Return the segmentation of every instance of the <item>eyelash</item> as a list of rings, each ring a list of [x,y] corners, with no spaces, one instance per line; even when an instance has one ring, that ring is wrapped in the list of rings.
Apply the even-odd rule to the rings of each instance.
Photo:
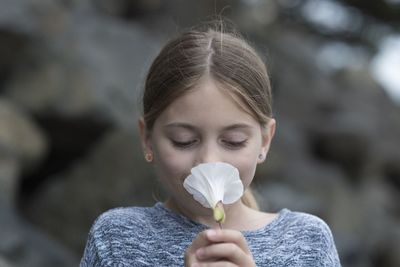
[[[180,149],[187,149],[189,148],[197,142],[197,140],[193,140],[186,142],[180,142],[172,140],[172,144],[176,147]]]
[[[240,142],[228,141],[224,140],[221,142],[229,148],[235,150],[235,149],[239,149],[243,147],[247,144],[247,140],[239,141]],[[172,144],[176,147],[180,149],[188,149],[190,148],[197,143],[197,140],[193,140],[186,142],[180,142],[172,140]]]
[[[243,147],[247,144],[247,140],[243,140],[243,141],[236,142],[230,141],[221,141],[230,148],[233,149],[239,149]]]

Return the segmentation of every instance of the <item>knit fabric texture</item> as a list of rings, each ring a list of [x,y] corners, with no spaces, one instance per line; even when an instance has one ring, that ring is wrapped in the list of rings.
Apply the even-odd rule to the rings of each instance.
[[[80,267],[107,267],[148,266],[184,266],[184,255],[186,250],[198,233],[205,230],[207,226],[194,222],[183,216],[175,213],[166,208],[162,203],[158,202],[152,207],[133,207],[112,209],[102,214],[95,222],[90,230],[84,254],[81,260]],[[257,266],[280,267],[323,266],[336,267],[341,266],[338,255],[330,229],[324,221],[317,217],[309,214],[282,209],[272,222],[258,230],[242,232],[247,242]]]

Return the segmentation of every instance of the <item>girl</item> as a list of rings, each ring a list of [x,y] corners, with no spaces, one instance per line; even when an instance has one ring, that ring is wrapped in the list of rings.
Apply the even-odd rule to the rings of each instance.
[[[80,267],[99,266],[300,266],[341,266],[330,229],[322,220],[314,216],[284,209],[275,214],[259,211],[249,188],[255,173],[256,166],[265,160],[275,131],[275,121],[272,117],[271,102],[271,86],[265,65],[256,53],[244,40],[232,34],[209,29],[188,31],[166,44],[151,66],[146,80],[143,98],[143,115],[138,122],[146,161],[155,165],[159,180],[169,194],[169,198],[164,203],[158,202],[152,207],[135,207],[114,209],[101,215],[92,226]],[[238,168],[245,191],[243,197],[234,203],[224,206],[226,217],[223,230],[218,228],[211,211],[200,205],[183,187],[183,182],[194,166],[210,162],[226,162]]]

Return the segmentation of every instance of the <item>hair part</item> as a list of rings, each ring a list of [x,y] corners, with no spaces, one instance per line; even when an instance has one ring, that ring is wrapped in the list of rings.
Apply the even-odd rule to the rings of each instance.
[[[156,120],[165,108],[175,100],[195,87],[204,76],[210,79],[222,88],[227,89],[240,99],[239,104],[251,111],[252,115],[264,126],[272,115],[272,104],[271,87],[268,74],[265,65],[255,51],[240,37],[231,33],[223,33],[210,29],[206,31],[193,30],[184,33],[169,42],[161,51],[152,64],[147,75],[143,97],[143,113],[147,129],[150,132]]]

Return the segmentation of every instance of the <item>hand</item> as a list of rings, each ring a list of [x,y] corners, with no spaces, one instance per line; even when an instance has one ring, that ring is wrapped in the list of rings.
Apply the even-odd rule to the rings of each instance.
[[[222,266],[241,266],[250,267],[255,266],[253,258],[244,237],[239,231],[231,230],[221,230],[211,229],[202,232],[196,237],[185,253],[185,267],[200,267],[211,266],[215,267]]]

